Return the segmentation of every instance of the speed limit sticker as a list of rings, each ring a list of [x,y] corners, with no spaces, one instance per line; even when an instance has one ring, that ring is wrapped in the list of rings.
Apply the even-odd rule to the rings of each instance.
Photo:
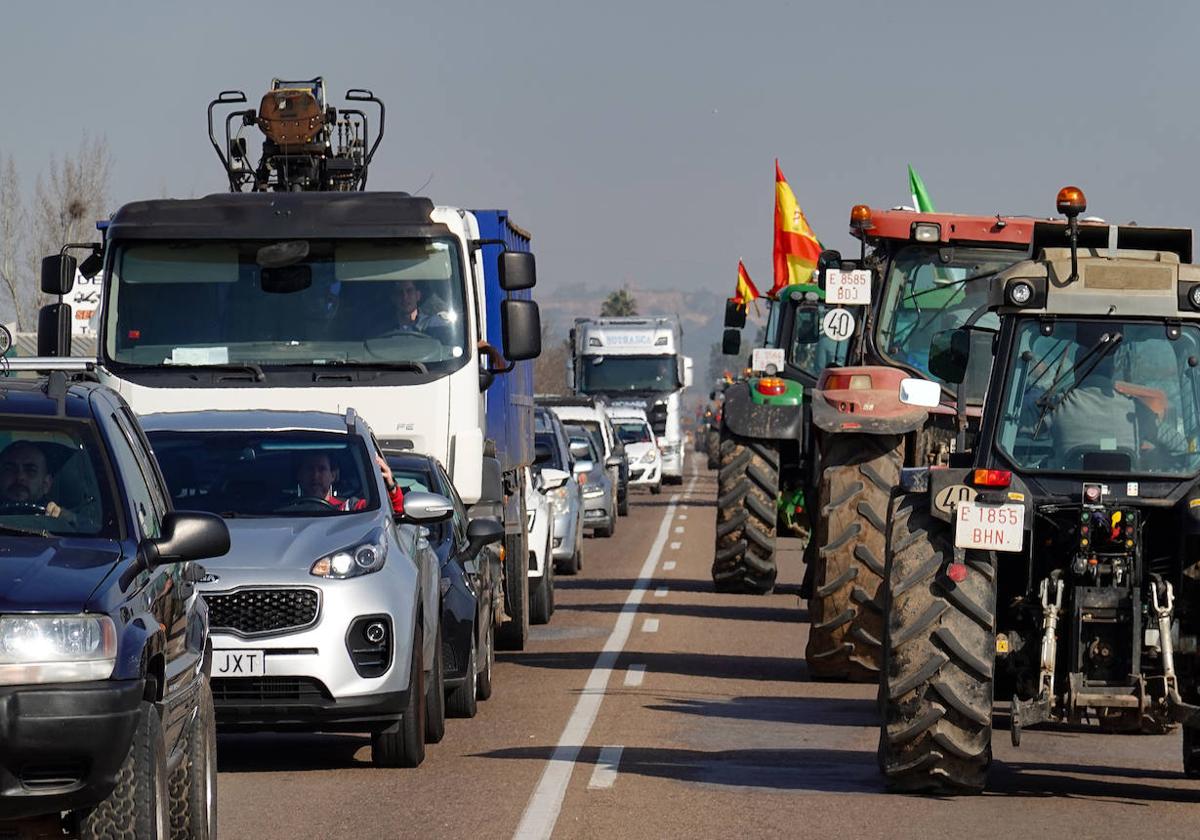
[[[871,301],[871,272],[867,270],[842,271],[835,269],[829,269],[826,273],[826,302],[832,305],[869,305]]]
[[[837,342],[845,341],[853,335],[855,328],[855,319],[849,310],[839,308],[830,310],[824,315],[822,322],[822,333],[831,340]]]

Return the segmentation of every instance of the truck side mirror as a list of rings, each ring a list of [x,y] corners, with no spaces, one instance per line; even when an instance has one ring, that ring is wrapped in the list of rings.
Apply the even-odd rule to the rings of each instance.
[[[730,356],[735,356],[740,353],[741,341],[741,333],[739,329],[724,329],[722,340],[722,354]]]
[[[506,292],[524,290],[533,288],[536,283],[536,275],[534,254],[527,252],[520,252],[504,251],[499,256],[498,270],[500,288]]]
[[[840,269],[842,261],[842,257],[839,251],[831,249],[825,249],[819,255],[817,261],[817,281],[820,288],[825,289],[826,273],[829,268]]]
[[[692,387],[694,377],[693,370],[693,358],[686,356],[682,356],[683,366],[683,375],[682,379],[684,387]]]
[[[970,353],[970,331],[964,327],[951,330],[945,330],[934,334],[931,340],[928,363],[930,374],[947,383],[958,384],[964,381]]]
[[[540,315],[537,303],[531,300],[520,300],[506,299],[501,302],[501,318],[503,354],[509,361],[520,361],[533,359],[539,356],[541,351],[541,332]]]
[[[77,260],[72,256],[65,254],[58,254],[43,258],[41,265],[41,272],[40,285],[42,293],[58,296],[69,294],[72,290],[77,269]]]
[[[747,308],[746,304],[740,304],[731,299],[727,299],[725,307],[725,313],[724,326],[727,328],[740,329],[745,326],[747,314]]]
[[[39,311],[37,337],[37,355],[43,357],[69,357],[71,353],[71,307],[68,303],[59,302],[43,306]]]
[[[103,251],[97,249],[87,256],[78,267],[79,274],[86,279],[91,280],[99,273],[103,267]]]

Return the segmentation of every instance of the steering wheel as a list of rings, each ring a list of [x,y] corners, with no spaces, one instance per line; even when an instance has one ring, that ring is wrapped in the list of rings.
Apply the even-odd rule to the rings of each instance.
[[[0,515],[31,515],[46,516],[46,506],[35,502],[23,501],[0,500]]]
[[[310,510],[321,510],[325,511],[334,510],[341,510],[338,506],[321,497],[306,496],[302,496],[277,509],[277,511]]]

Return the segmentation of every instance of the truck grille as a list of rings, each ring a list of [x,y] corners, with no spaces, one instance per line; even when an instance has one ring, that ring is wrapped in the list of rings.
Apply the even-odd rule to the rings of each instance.
[[[204,598],[209,610],[210,626],[213,631],[226,631],[246,636],[298,630],[313,625],[317,620],[319,608],[319,596],[316,590],[304,588],[254,588],[219,594],[205,594]]]
[[[299,702],[303,701],[314,702],[332,699],[323,683],[313,678],[285,677],[235,678],[213,678],[210,683],[215,704],[257,703],[266,703],[284,701]]]

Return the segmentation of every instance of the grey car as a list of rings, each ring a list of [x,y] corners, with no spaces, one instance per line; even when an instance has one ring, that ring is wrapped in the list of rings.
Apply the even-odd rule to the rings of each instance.
[[[610,474],[603,466],[604,462],[591,435],[586,428],[569,424],[563,424],[568,437],[570,452],[576,464],[576,480],[581,486],[584,510],[584,527],[598,537],[612,537],[615,531],[618,512],[618,499],[617,488]],[[581,463],[585,469],[578,468]]]
[[[566,575],[576,574],[582,567],[583,535],[583,510],[582,489],[577,481],[572,479],[563,486],[548,492],[553,512],[552,554],[556,571]],[[562,423],[552,410],[539,406],[535,410],[535,469],[552,468],[572,474],[574,464],[569,448],[569,442]]]
[[[441,676],[430,672],[440,661],[439,561],[417,524],[444,520],[454,513],[450,501],[436,494],[409,493],[398,516],[378,463],[379,449],[367,424],[350,409],[344,416],[321,412],[221,411],[151,414],[142,420],[176,504],[220,514],[228,524],[232,547],[226,556],[208,563],[200,588],[209,609],[213,655],[213,688],[219,728],[224,730],[370,732],[373,760],[378,766],[416,766],[424,759],[426,740],[437,731],[442,711]]]

